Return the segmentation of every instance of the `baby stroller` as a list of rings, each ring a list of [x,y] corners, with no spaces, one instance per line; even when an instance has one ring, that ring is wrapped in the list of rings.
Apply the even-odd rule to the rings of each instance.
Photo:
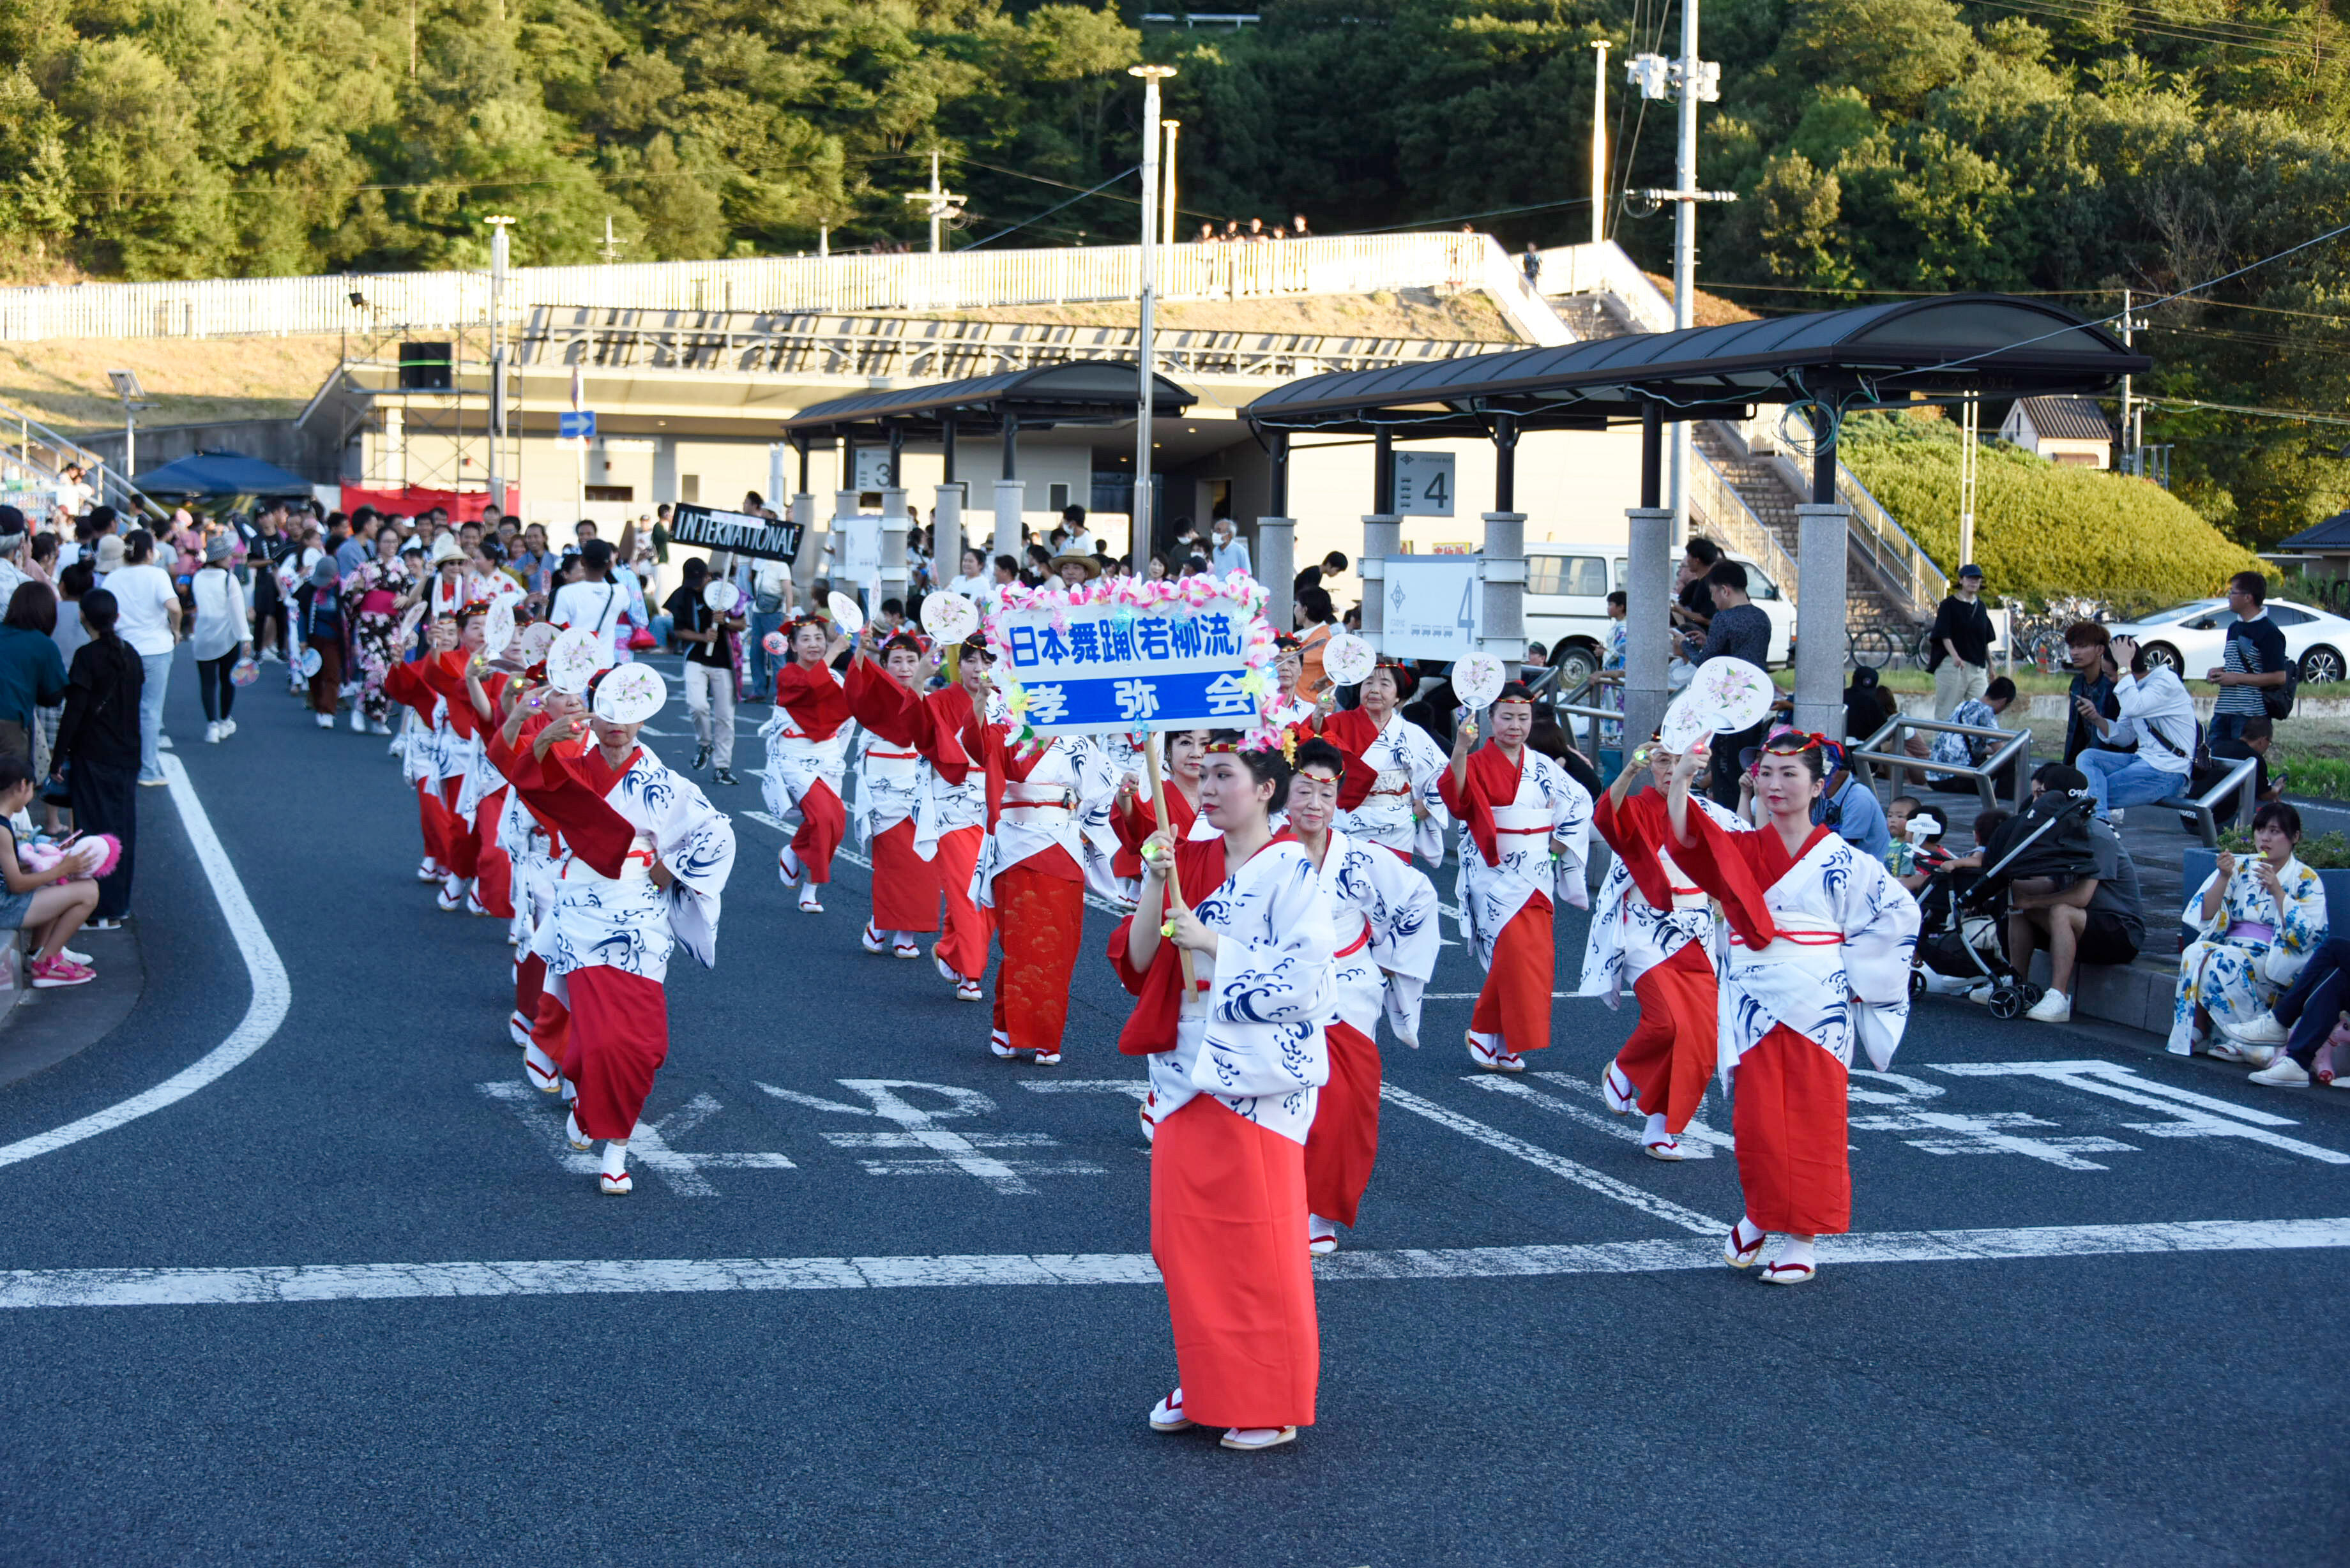
[[[2011,1021],[2038,1002],[2045,992],[2009,965],[1998,939],[2011,886],[2021,877],[2075,878],[2094,874],[2096,861],[2087,841],[2087,823],[2095,807],[2092,796],[2044,793],[1994,834],[1981,870],[1936,871],[1920,896],[1921,927],[1911,985],[1912,1002],[1928,989],[1925,971],[1957,979],[1976,979],[1991,984],[1988,1005],[1993,1018]]]

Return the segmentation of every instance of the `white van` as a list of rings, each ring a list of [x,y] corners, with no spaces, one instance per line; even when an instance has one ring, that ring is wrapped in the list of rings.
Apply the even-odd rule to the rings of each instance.
[[[1607,594],[1626,585],[1627,559],[1623,545],[1534,541],[1527,542],[1528,575],[1523,610],[1525,637],[1548,648],[1550,665],[1562,668],[1562,691],[1571,691],[1587,680],[1605,661],[1609,635]],[[1769,659],[1775,668],[1790,661],[1795,607],[1777,585],[1752,559],[1732,553],[1728,556],[1746,567],[1751,599],[1770,618],[1773,628]]]

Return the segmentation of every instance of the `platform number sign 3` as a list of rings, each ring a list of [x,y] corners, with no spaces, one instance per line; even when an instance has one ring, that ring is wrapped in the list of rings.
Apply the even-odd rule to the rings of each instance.
[[[1394,455],[1397,515],[1453,516],[1457,455],[1451,452],[1398,451]]]

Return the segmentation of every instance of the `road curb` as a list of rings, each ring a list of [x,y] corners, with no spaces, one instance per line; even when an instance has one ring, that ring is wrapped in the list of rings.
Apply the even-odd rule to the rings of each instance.
[[[84,986],[26,991],[5,1015],[5,1028],[0,1030],[0,1088],[15,1084],[64,1062],[112,1033],[132,1012],[144,992],[145,968],[135,919],[114,931],[82,931],[69,945],[90,955],[99,978]]]

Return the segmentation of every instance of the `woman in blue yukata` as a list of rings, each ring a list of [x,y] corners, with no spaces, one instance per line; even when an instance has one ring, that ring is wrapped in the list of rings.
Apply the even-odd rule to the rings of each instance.
[[[2296,809],[2285,803],[2270,803],[2258,809],[2252,828],[2258,857],[2242,859],[2226,852],[2183,911],[2183,923],[2194,938],[2183,952],[2168,1050],[2186,1055],[2201,1047],[2223,1060],[2243,1059],[2224,1037],[2213,1037],[2211,1024],[2226,1029],[2262,1014],[2292,982],[2326,936],[2328,919],[2324,888],[2317,875],[2293,857],[2303,828]]]

